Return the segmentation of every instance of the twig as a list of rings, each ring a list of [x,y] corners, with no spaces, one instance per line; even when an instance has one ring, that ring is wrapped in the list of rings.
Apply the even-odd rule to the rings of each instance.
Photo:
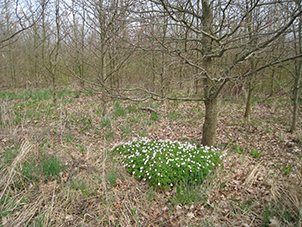
[[[161,114],[159,112],[150,107],[142,107],[138,109],[145,111],[150,112],[152,113],[152,112],[157,114]]]

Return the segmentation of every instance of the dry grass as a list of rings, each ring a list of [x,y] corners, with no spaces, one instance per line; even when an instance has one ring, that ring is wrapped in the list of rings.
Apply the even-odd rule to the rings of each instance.
[[[262,226],[267,218],[273,226],[294,225],[301,210],[301,152],[302,146],[297,139],[299,135],[292,135],[286,132],[286,110],[258,105],[253,110],[254,117],[250,124],[240,120],[243,112],[232,103],[221,104],[217,142],[227,153],[223,169],[216,169],[206,180],[197,192],[207,196],[207,200],[188,205],[176,204],[170,200],[176,195],[176,189],[164,190],[150,187],[146,182],[136,180],[126,172],[122,166],[120,157],[112,155],[110,150],[115,144],[126,141],[133,136],[144,135],[152,139],[163,139],[195,141],[201,137],[203,118],[200,114],[205,111],[203,105],[196,103],[156,103],[148,102],[136,105],[126,102],[121,104],[128,111],[127,116],[114,116],[114,103],[109,106],[110,127],[99,117],[97,97],[89,96],[76,99],[71,103],[61,101],[57,109],[49,100],[36,106],[27,106],[28,113],[31,108],[42,113],[38,116],[30,118],[25,114],[19,123],[14,123],[14,114],[7,109],[18,109],[18,100],[7,102],[1,108],[2,123],[0,127],[4,130],[0,133],[1,161],[5,159],[5,152],[13,146],[21,144],[18,154],[11,162],[1,165],[1,224],[7,226],[179,226]],[[65,167],[60,173],[59,177],[49,178],[43,177],[38,180],[28,180],[21,174],[22,165],[28,160],[35,160],[43,152],[60,158]],[[272,211],[268,216],[263,215],[269,204],[285,204],[292,216],[292,223]],[[159,112],[159,119],[150,120],[150,113],[139,108],[149,107]],[[252,157],[250,149],[264,150],[261,158]],[[274,121],[271,116],[280,119],[284,119],[284,123]],[[115,178],[116,185],[110,184],[109,177]],[[109,176],[114,164],[116,175]],[[172,109],[179,114],[176,119],[171,113]],[[236,152],[235,145],[242,148],[243,152]],[[287,166],[291,166],[290,172],[284,174]],[[49,111],[43,111],[44,106],[49,107]],[[9,120],[5,117],[11,113]]]

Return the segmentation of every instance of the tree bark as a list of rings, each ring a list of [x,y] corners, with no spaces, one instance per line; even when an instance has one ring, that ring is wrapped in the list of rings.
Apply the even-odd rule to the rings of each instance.
[[[247,98],[245,111],[244,118],[248,121],[250,121],[251,110],[251,106],[253,97],[254,86],[253,86],[251,81],[249,81],[248,84],[248,96]]]
[[[217,124],[217,117],[218,109],[217,102],[217,98],[211,99],[209,98],[204,101],[205,105],[206,112],[205,115],[205,121],[203,125],[203,129],[202,144],[205,146],[211,146],[215,145],[216,132]]]
[[[297,120],[298,118],[299,100],[299,96],[300,84],[302,69],[302,60],[300,59],[295,62],[297,64],[295,68],[296,68],[295,82],[293,92],[293,112],[292,123],[290,131],[292,133],[296,131]],[[299,21],[297,35],[294,34],[295,39],[297,40],[296,43],[295,47],[296,51],[296,54],[301,54],[302,52],[302,18],[300,14],[299,19]],[[299,3],[297,0],[296,4],[301,4],[301,0]]]
[[[218,97],[215,94],[215,86],[209,77],[204,80],[204,100],[206,113],[205,114],[205,121],[203,127],[202,144],[205,146],[214,146],[216,137],[217,119],[217,109],[218,111],[217,102]],[[211,34],[212,20],[213,16],[209,0],[203,0],[202,2],[203,22],[202,26],[204,31]],[[211,38],[203,34],[202,39],[202,52],[204,56],[210,55],[211,51]],[[209,72],[212,61],[211,57],[205,57],[202,62],[204,70],[206,71],[205,74]]]
[[[293,93],[293,112],[292,123],[290,131],[292,133],[296,131],[297,119],[298,119],[299,101],[299,93],[300,87],[299,87],[301,75],[302,61],[300,60],[298,60],[299,64],[299,69],[295,78],[295,83]]]

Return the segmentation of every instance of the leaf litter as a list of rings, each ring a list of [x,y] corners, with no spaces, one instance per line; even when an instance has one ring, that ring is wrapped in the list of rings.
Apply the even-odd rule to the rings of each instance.
[[[295,134],[287,133],[288,127],[284,122],[291,122],[286,110],[273,107],[269,108],[257,102],[252,112],[253,117],[251,122],[244,122],[243,112],[236,104],[220,105],[219,118],[217,133],[217,144],[227,155],[222,169],[218,169],[209,176],[200,188],[200,193],[205,193],[208,199],[189,205],[175,204],[170,200],[176,195],[176,187],[169,190],[152,188],[145,182],[136,180],[125,171],[118,156],[112,156],[109,151],[116,144],[128,141],[132,136],[139,137],[145,129],[147,138],[156,139],[184,140],[197,143],[202,135],[202,130],[204,107],[201,103],[188,103],[164,102],[148,107],[160,113],[160,117],[154,121],[149,120],[151,112],[142,110],[128,111],[127,116],[117,118],[113,113],[114,104],[109,108],[111,127],[103,127],[101,116],[97,113],[98,99],[94,96],[77,98],[73,104],[64,103],[49,116],[45,115],[34,121],[28,121],[15,127],[6,127],[0,135],[0,147],[4,147],[1,154],[13,144],[24,143],[31,144],[32,153],[21,146],[19,154],[36,155],[37,146],[47,149],[48,154],[59,156],[64,162],[65,170],[60,173],[60,180],[41,181],[36,185],[31,184],[21,191],[17,190],[12,179],[14,166],[7,170],[3,169],[2,179],[9,179],[1,187],[1,193],[6,199],[10,196],[18,201],[11,209],[10,215],[1,215],[2,225],[11,226],[39,222],[44,225],[65,226],[109,226],[113,225],[128,226],[185,226],[212,223],[216,226],[258,226],[264,223],[263,213],[268,203],[283,202],[296,214],[301,213],[302,205],[301,176],[302,172],[301,165],[302,145],[298,142],[299,131]],[[111,185],[106,178],[114,163],[116,174],[116,185]],[[279,226],[282,221],[280,217],[272,216],[270,220],[270,226]],[[263,150],[260,157],[254,157],[251,153],[251,149]],[[130,102],[121,103],[126,108],[134,105]],[[171,116],[171,110],[178,114],[177,118]],[[131,128],[128,133],[122,130],[127,126]],[[25,203],[19,202],[25,197],[29,198]],[[277,123],[274,119],[286,119]],[[298,130],[302,130],[299,122]]]

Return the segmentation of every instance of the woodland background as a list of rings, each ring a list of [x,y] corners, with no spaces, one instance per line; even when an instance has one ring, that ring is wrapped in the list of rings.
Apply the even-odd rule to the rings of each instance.
[[[301,162],[302,155],[301,106],[302,38],[301,1],[250,0],[199,0],[193,1],[141,0],[27,0],[17,1],[5,0],[0,2],[0,90],[1,108],[0,112],[1,192],[1,218],[3,225],[77,225],[166,226],[184,226],[201,224],[219,226],[274,226],[285,225],[299,226],[301,222]],[[163,191],[151,187],[128,176],[117,157],[111,156],[109,151],[115,144],[129,140],[132,136],[156,139],[171,139],[218,147],[228,154],[223,170],[219,170],[200,187],[182,193],[184,198],[177,205],[170,200],[178,194],[175,189]],[[39,175],[39,166],[43,165],[43,159],[59,168],[55,172]],[[200,200],[194,201],[186,196],[191,194]]]

